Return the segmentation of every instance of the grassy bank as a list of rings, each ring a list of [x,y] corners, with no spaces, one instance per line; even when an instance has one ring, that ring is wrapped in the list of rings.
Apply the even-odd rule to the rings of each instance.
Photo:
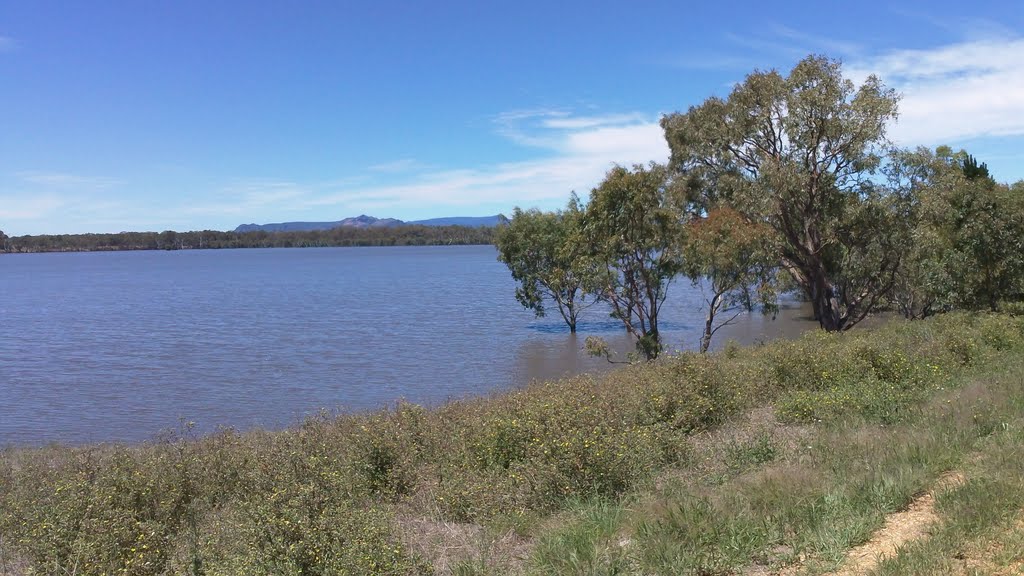
[[[447,573],[708,574],[788,570],[818,572],[839,567],[849,548],[867,539],[889,513],[903,508],[947,470],[963,469],[968,483],[939,499],[939,512],[950,519],[934,539],[907,550],[882,569],[906,574],[905,565],[927,574],[929,559],[964,543],[965,534],[999,536],[1024,497],[1007,479],[1019,479],[1024,361],[1024,319],[993,315],[949,315],[924,322],[896,322],[869,332],[832,335],[814,332],[797,341],[726,350],[714,356],[682,355],[596,377],[580,377],[427,411],[411,404],[368,415],[317,418],[286,432],[220,433],[193,440],[186,430],[145,446],[13,449],[0,454],[0,566],[12,573],[79,574],[374,574]],[[991,514],[956,503],[974,498],[993,503]],[[1019,550],[1020,541],[1007,536],[997,544],[1005,550]],[[993,546],[982,536],[973,546]]]

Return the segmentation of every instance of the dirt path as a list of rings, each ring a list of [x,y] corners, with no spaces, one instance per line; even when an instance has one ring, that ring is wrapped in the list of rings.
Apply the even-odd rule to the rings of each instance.
[[[852,549],[840,569],[832,574],[836,576],[852,576],[866,573],[878,565],[881,560],[895,555],[898,549],[908,543],[929,536],[929,530],[938,520],[935,510],[935,494],[962,485],[966,478],[960,473],[955,471],[947,473],[940,477],[931,491],[914,500],[906,510],[890,515],[881,529],[867,542]]]

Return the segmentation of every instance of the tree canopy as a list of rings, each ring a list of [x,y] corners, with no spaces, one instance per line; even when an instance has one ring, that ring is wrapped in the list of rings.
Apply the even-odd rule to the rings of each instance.
[[[934,151],[924,148],[896,151],[888,168],[890,179],[912,199],[912,236],[907,243],[896,286],[891,298],[897,308],[908,318],[922,318],[934,313],[959,308],[996,310],[1000,301],[1019,297],[1024,289],[1024,197],[1005,184],[999,184],[990,176],[986,167],[965,151],[954,152],[944,145]]]
[[[586,298],[594,279],[594,269],[583,253],[578,242],[579,228],[582,222],[582,212],[578,198],[573,194],[564,212],[542,212],[536,209],[523,210],[517,207],[509,224],[496,234],[495,243],[499,253],[498,258],[507,265],[518,284],[515,294],[516,298],[525,308],[533,310],[539,318],[546,314],[546,302],[553,303],[572,333],[575,333],[579,314],[596,300]]]
[[[898,206],[871,179],[888,144],[885,133],[887,123],[897,115],[897,94],[872,75],[859,87],[842,77],[840,62],[815,55],[800,61],[787,77],[775,71],[754,71],[724,99],[713,97],[685,112],[668,115],[661,120],[671,151],[671,166],[686,182],[686,203],[699,214],[727,205],[749,222],[768,225],[776,234],[779,247],[777,264],[789,273],[806,294],[823,329],[831,331],[848,329],[861,320],[892,287],[900,256],[898,243],[877,232],[898,223]]]
[[[586,247],[587,253],[603,270],[597,283],[599,296],[611,305],[613,317],[621,320],[627,331],[637,339],[637,349],[647,359],[655,358],[663,348],[658,324],[660,311],[667,296],[669,285],[682,269],[679,241],[681,226],[679,215],[672,209],[669,191],[669,174],[664,166],[652,163],[648,166],[635,165],[630,169],[618,166],[609,171],[601,184],[591,192],[589,203],[584,214],[581,241]]]
[[[683,241],[683,265],[685,273],[704,294],[706,309],[706,318],[699,349],[706,353],[715,332],[734,321],[742,312],[752,312],[758,305],[764,312],[773,313],[777,310],[774,259],[776,251],[772,231],[764,224],[747,222],[740,214],[728,207],[712,210],[706,217],[695,219],[688,223]],[[718,320],[720,312],[730,313],[725,320]]]

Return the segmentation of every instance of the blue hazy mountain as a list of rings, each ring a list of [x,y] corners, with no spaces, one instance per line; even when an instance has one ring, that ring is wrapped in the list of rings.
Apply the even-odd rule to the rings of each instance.
[[[332,222],[291,222],[260,224],[244,224],[236,227],[235,232],[251,232],[260,230],[270,232],[325,230],[341,227],[368,228],[389,227],[408,225],[439,226],[449,226],[453,225],[469,227],[492,227],[508,223],[508,219],[502,214],[492,216],[476,217],[447,217],[405,222],[397,219],[389,218],[379,218],[363,215]]]

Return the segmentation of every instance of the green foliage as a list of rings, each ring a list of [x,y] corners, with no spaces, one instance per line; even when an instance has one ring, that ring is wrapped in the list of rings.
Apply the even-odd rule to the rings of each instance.
[[[307,427],[271,437],[259,433],[243,439],[229,431],[200,440],[181,438],[137,448],[77,449],[56,447],[18,454],[18,478],[32,477],[33,483],[13,482],[9,476],[0,500],[0,533],[13,534],[22,555],[46,573],[106,574],[110,573],[146,575],[169,572],[193,574],[419,574],[421,566],[393,533],[386,510],[361,505],[352,490],[353,480],[335,456],[324,450],[324,430]]]
[[[822,340],[819,347],[803,348],[803,342],[793,344],[797,349],[788,351],[787,360],[777,365],[774,370],[779,385],[787,387],[777,403],[777,413],[784,421],[811,422],[850,417],[860,417],[884,423],[894,423],[906,417],[908,409],[941,384],[954,362],[936,359],[934,364],[913,363],[905,351],[888,347],[886,342],[863,341],[851,344]]]
[[[880,163],[879,151],[886,146],[884,127],[896,115],[897,95],[872,75],[858,88],[842,77],[839,62],[814,56],[801,60],[787,78],[776,72],[752,72],[726,99],[710,98],[699,106],[663,118],[662,123],[672,152],[671,165],[687,183],[683,204],[698,215],[725,205],[737,211],[749,222],[760,222],[772,227],[780,241],[778,264],[788,272],[807,295],[823,328],[830,331],[847,329],[862,319],[891,287],[893,273],[899,261],[899,247],[891,232],[900,230],[899,204],[867,178]]]
[[[986,169],[964,151],[953,153],[948,147],[940,147],[934,152],[922,148],[912,152],[901,151],[895,154],[888,168],[890,179],[913,198],[912,218],[915,224],[911,240],[907,246],[892,299],[906,317],[921,318],[936,312],[958,308],[970,309],[987,308],[995,310],[1001,300],[1020,298],[1024,290],[1024,198],[1006,185],[997,184],[988,174]]]
[[[966,155],[963,160],[962,165],[962,171],[965,177],[969,180],[983,179],[995,183],[992,180],[986,163],[982,163],[979,165],[976,158],[971,155]]]
[[[628,563],[625,552],[615,541],[615,537],[626,515],[626,510],[618,504],[604,500],[597,500],[571,504],[568,514],[572,516],[572,521],[566,523],[559,529],[543,535],[537,545],[531,560],[539,572],[547,574],[570,574],[582,576],[623,574],[627,573]]]
[[[767,431],[762,431],[753,438],[743,442],[734,440],[726,446],[725,464],[734,472],[738,472],[774,461],[781,450],[775,438]]]
[[[696,287],[706,283],[711,296],[705,296],[708,311],[699,351],[706,352],[716,331],[730,323],[742,312],[751,312],[757,304],[765,314],[777,312],[775,278],[775,239],[771,230],[760,222],[748,222],[736,211],[727,207],[713,210],[704,217],[688,222],[683,247],[685,273]],[[727,320],[716,320],[719,313],[733,313]]]
[[[323,491],[315,484],[300,482],[280,483],[270,495],[246,500],[239,504],[233,516],[225,518],[231,523],[230,534],[215,534],[211,540],[200,545],[198,552],[204,559],[203,572],[209,574],[270,574],[319,575],[405,574],[422,573],[427,568],[410,556],[406,546],[393,534],[390,519],[382,509],[362,507]]]
[[[554,213],[533,209],[524,211],[517,207],[509,224],[498,231],[494,240],[499,253],[498,259],[508,265],[513,278],[517,281],[516,298],[525,308],[533,310],[539,318],[546,314],[545,301],[553,302],[572,333],[575,332],[579,313],[593,302],[587,302],[586,296],[594,281],[595,269],[582,252],[577,241],[582,215],[578,199],[573,195],[565,211]]]
[[[950,207],[957,233],[954,238],[950,259],[954,263],[962,287],[960,291],[962,304],[972,308],[986,307],[995,312],[1001,299],[1020,296],[1024,291],[1024,199],[1004,185],[987,186],[984,180],[974,180],[975,185],[966,188],[962,197]]]
[[[371,494],[380,497],[397,497],[409,493],[416,481],[416,468],[424,447],[425,410],[419,406],[401,403],[394,411],[374,414],[360,419],[356,418],[350,436],[352,453],[349,465],[353,469],[361,487]]]
[[[602,270],[597,284],[600,297],[612,305],[612,316],[622,321],[627,331],[636,338],[638,351],[648,360],[657,357],[663,347],[657,323],[671,280],[681,271],[682,262],[678,244],[681,221],[670,205],[668,172],[666,168],[653,163],[647,167],[636,165],[631,169],[616,167],[609,171],[602,183],[592,191],[583,219],[583,225],[579,239],[586,247],[587,254]]]

